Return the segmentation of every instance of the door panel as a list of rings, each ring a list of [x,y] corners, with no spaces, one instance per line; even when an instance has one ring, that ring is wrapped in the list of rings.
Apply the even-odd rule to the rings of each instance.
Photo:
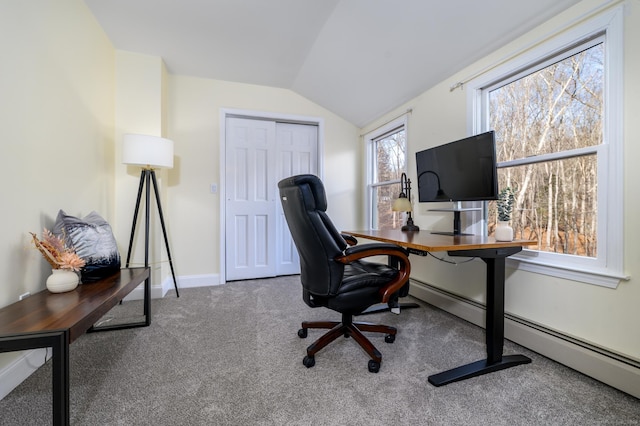
[[[276,212],[275,208],[276,194],[273,186],[268,183],[275,181],[275,174],[271,165],[275,160],[275,123],[267,121],[235,118],[227,118],[226,179],[226,218],[227,228],[225,234],[226,256],[226,280],[233,280],[275,276],[275,222]]]
[[[235,244],[231,245],[234,252],[235,259],[234,266],[237,268],[246,268],[249,266],[247,257],[248,249],[247,251],[248,241],[248,217],[245,215],[236,215],[234,218],[234,226]]]
[[[277,181],[290,176],[301,174],[317,174],[318,154],[318,126],[283,123],[278,123],[276,129],[278,175]],[[280,202],[276,204],[277,218],[277,257],[276,274],[281,275],[295,274],[300,273],[299,257],[288,228]]]

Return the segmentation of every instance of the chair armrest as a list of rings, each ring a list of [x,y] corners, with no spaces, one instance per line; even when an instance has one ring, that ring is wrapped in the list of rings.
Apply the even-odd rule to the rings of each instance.
[[[363,258],[381,255],[398,256],[408,256],[408,252],[402,247],[395,244],[387,243],[367,243],[355,246],[347,247],[343,255],[336,260],[346,264]],[[340,260],[342,257],[346,261]]]
[[[341,235],[345,241],[346,241],[349,246],[353,246],[358,244],[358,242],[356,238],[349,234],[346,234],[342,233]]]
[[[397,245],[388,243],[370,243],[356,246],[348,247],[342,256],[338,256],[335,260],[344,264],[348,264],[354,261],[368,257],[377,256],[389,256],[389,260],[398,264],[398,273],[397,277],[380,290],[383,303],[387,303],[392,295],[401,289],[409,279],[411,268],[407,250]]]

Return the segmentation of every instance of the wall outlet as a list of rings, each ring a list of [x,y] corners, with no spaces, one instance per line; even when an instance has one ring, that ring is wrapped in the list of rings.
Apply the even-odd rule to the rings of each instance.
[[[30,292],[26,292],[22,294],[19,297],[19,299],[20,301],[30,296]]]

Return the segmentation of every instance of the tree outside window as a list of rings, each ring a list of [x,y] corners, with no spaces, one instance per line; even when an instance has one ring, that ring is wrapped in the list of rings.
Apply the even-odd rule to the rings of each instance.
[[[371,226],[374,229],[397,229],[401,228],[404,213],[392,211],[393,200],[400,192],[400,182],[401,174],[406,171],[406,132],[403,124],[371,140],[371,167],[369,191]]]
[[[516,238],[535,239],[539,242],[537,250],[590,257],[597,257],[598,241],[597,224],[598,148],[603,142],[604,59],[604,44],[596,40],[562,55],[554,57],[535,69],[494,85],[486,90],[489,126],[496,132],[499,188],[511,187],[516,195],[512,224]],[[496,220],[495,201],[489,204],[489,235],[494,232]]]

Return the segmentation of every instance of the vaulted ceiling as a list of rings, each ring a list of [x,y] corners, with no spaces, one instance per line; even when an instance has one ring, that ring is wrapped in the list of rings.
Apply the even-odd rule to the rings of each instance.
[[[358,126],[362,127],[572,5],[580,0],[235,0],[84,0],[117,49],[162,57],[170,73],[291,89]]]

